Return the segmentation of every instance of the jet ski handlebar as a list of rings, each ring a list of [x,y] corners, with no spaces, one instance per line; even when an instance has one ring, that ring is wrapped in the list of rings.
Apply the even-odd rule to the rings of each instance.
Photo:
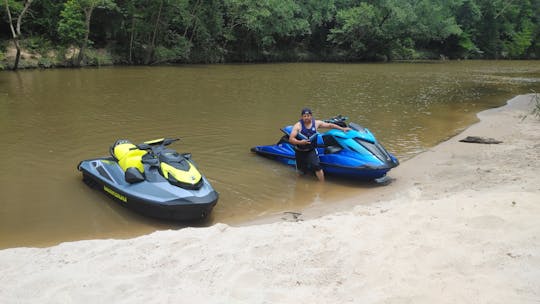
[[[159,139],[153,140],[144,142],[144,144],[149,144],[147,145],[154,146],[161,145],[165,146],[169,145],[174,142],[179,140],[179,138],[161,138]]]
[[[160,146],[167,146],[174,142],[179,140],[179,138],[163,138],[161,139],[149,141],[139,144],[136,145],[136,147],[130,149],[132,150],[137,149],[150,151],[148,150],[153,150],[153,148],[156,148]]]
[[[366,129],[357,123],[351,122],[347,124],[345,121],[349,118],[347,116],[343,116],[340,114],[336,116],[325,120],[322,120],[327,123],[332,123],[338,125],[342,127],[349,127],[354,130],[361,132],[366,132]]]
[[[347,116],[343,116],[340,114],[338,115],[328,119],[324,120],[323,121],[327,123],[332,123],[338,125],[342,127],[347,127],[347,123],[345,122],[348,118]]]
[[[162,145],[165,146],[169,145],[174,142],[180,140],[180,138],[173,138],[175,139],[169,138],[165,138],[163,141]]]

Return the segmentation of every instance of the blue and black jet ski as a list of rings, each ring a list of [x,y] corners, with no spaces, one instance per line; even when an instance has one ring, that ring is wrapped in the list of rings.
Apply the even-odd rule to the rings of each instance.
[[[126,139],[117,140],[110,148],[110,157],[99,158],[81,161],[77,167],[82,173],[83,181],[92,187],[103,191],[124,206],[144,215],[157,218],[172,220],[192,220],[205,218],[211,211],[217,202],[218,194],[212,187],[208,181],[198,170],[189,153],[179,153],[166,147],[177,139],[170,139],[164,138],[135,145]]]
[[[373,134],[367,129],[355,123],[346,123],[347,117],[339,115],[324,121],[345,127],[349,126],[352,130],[345,132],[336,129],[332,129],[324,133],[317,133],[315,138],[310,139],[313,143],[316,139],[316,149],[319,156],[322,169],[327,174],[366,180],[372,180],[381,178],[385,176],[389,170],[399,165],[398,159],[390,153],[378,142]],[[274,159],[291,166],[296,166],[294,146],[289,143],[289,136],[292,131],[293,126],[288,126],[280,130],[285,134],[275,145],[258,146],[251,148],[251,151],[263,156]]]

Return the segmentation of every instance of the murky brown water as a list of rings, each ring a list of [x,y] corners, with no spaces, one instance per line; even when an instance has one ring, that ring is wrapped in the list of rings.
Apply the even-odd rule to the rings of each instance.
[[[43,246],[65,241],[95,238],[116,238],[131,237],[162,229],[175,229],[181,225],[144,218],[118,205],[103,194],[84,186],[76,166],[80,160],[107,155],[109,146],[118,138],[127,138],[136,142],[162,137],[180,137],[182,141],[171,147],[184,152],[192,152],[200,168],[220,193],[220,199],[210,218],[200,225],[222,222],[233,224],[278,212],[293,210],[315,203],[328,203],[375,186],[330,179],[323,187],[313,179],[296,177],[293,169],[251,154],[249,150],[251,146],[274,143],[281,136],[279,128],[296,121],[303,106],[312,106],[317,118],[325,118],[340,113],[369,128],[388,149],[403,160],[449,137],[473,122],[477,111],[500,105],[514,95],[540,90],[540,61],[481,61],[475,62],[364,64],[310,64],[213,65],[166,67],[128,67],[95,69],[0,72],[0,137],[2,141],[0,152],[0,248],[23,246]]]

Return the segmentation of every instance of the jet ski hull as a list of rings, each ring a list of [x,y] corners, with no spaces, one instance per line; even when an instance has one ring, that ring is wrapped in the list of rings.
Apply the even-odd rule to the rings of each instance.
[[[146,170],[147,180],[136,183],[126,183],[124,172],[113,157],[108,158],[100,158],[82,161],[77,167],[82,173],[83,181],[92,187],[100,190],[118,202],[123,206],[143,215],[151,217],[169,220],[193,220],[202,219],[208,216],[218,201],[218,194],[204,177],[202,186],[196,190],[185,189],[172,185],[156,171]]]
[[[386,175],[391,169],[397,165],[389,166],[376,164],[370,165],[365,164],[351,165],[344,164],[343,162],[338,163],[334,161],[328,156],[319,152],[320,164],[325,174],[339,176],[356,179],[370,180],[380,178]],[[275,145],[271,146],[257,146],[252,148],[251,151],[259,155],[276,160],[286,165],[296,167],[296,163],[294,151],[292,148],[285,148]]]

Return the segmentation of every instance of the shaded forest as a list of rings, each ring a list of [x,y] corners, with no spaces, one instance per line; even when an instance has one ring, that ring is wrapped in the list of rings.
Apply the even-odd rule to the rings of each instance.
[[[0,45],[4,52],[3,63],[8,68],[26,67],[16,59],[32,57],[40,67],[108,64],[134,64],[256,62],[310,61],[380,61],[427,59],[540,59],[540,0],[383,0],[363,1],[341,0],[87,0],[54,1],[50,0],[4,0],[0,28]],[[12,63],[6,61],[10,48],[16,52]]]

